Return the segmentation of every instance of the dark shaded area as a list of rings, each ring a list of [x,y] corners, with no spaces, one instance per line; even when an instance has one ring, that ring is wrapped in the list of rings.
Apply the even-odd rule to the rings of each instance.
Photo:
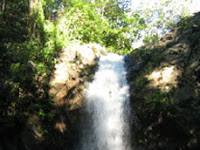
[[[62,49],[62,43],[58,41],[56,36],[57,30],[55,26],[56,18],[52,12],[45,12],[49,10],[52,11],[54,5],[52,0],[51,6],[45,5],[46,9],[39,8],[40,1],[18,0],[4,0],[0,2],[0,85],[0,125],[0,149],[12,150],[35,149],[39,150],[42,149],[73,149],[76,145],[79,139],[78,131],[79,127],[79,118],[81,115],[81,110],[78,109],[70,110],[70,104],[69,102],[76,98],[82,99],[81,93],[85,82],[87,81],[91,81],[93,77],[92,75],[95,70],[96,65],[89,65],[80,70],[78,77],[72,77],[70,83],[65,83],[70,85],[68,94],[61,100],[60,105],[55,105],[54,98],[49,96],[48,92],[50,88],[49,81],[54,71],[55,60]],[[49,18],[48,22],[53,25],[51,32],[46,32],[44,25],[45,20],[41,17]],[[59,6],[56,6],[58,13]],[[61,2],[59,0],[55,2],[57,3]],[[77,80],[78,78],[82,80]]]
[[[84,108],[80,107],[81,106],[76,106],[76,104],[70,104],[70,102],[75,101],[78,99],[79,103],[81,100],[84,104],[83,89],[87,86],[86,83],[88,82],[92,82],[93,80],[94,74],[97,68],[97,64],[94,64],[90,65],[85,65],[84,68],[80,69],[78,72],[78,76],[71,76],[71,80],[67,83],[69,88],[68,94],[63,98],[58,101],[60,101],[60,105],[58,105],[53,109],[50,111],[56,111],[53,123],[51,125],[49,134],[45,137],[45,140],[41,142],[42,148],[43,149],[57,149],[62,150],[71,149],[69,150],[77,149],[80,143],[81,137],[82,139],[81,131],[85,122],[86,121],[82,119],[85,114]],[[76,60],[82,63],[80,58],[77,57]],[[72,83],[75,82],[76,84]]]
[[[29,1],[25,0],[11,0],[9,1],[2,1],[1,5],[0,24],[0,72],[0,120],[1,127],[0,128],[0,149],[4,149],[8,150],[19,149],[21,150],[33,147],[32,149],[41,149],[37,144],[39,140],[35,136],[34,130],[39,126],[41,127],[41,134],[45,135],[49,129],[49,125],[54,116],[49,113],[53,108],[53,103],[47,92],[49,88],[48,81],[48,77],[51,73],[40,75],[36,67],[35,60],[42,61],[46,59],[41,55],[36,56],[40,51],[43,48],[40,40],[32,36],[29,31],[30,27],[29,25],[30,21],[29,14]],[[45,64],[52,70],[54,65],[48,62]],[[34,54],[33,49],[39,49]],[[33,43],[34,41],[38,42]]]
[[[185,149],[198,150],[200,147],[200,126],[199,128],[200,120],[200,73],[200,13],[196,13],[193,17],[183,18],[177,25],[174,30],[154,44],[139,48],[126,57],[128,65],[127,69],[128,71],[127,79],[130,84],[131,104],[135,112],[134,120],[132,124],[137,141],[147,149],[154,150],[164,150],[168,149],[173,150],[187,150]],[[177,86],[171,87],[169,91],[165,91],[161,90],[160,85],[154,87],[150,86],[151,80],[146,77],[156,70],[161,70],[171,66],[175,67],[172,74],[179,72],[176,79],[171,82],[177,82]],[[165,86],[171,86],[171,83]]]
[[[79,120],[81,111],[77,109],[73,110],[68,110],[69,104],[69,100],[75,98],[80,93],[85,82],[93,80],[91,75],[95,71],[96,65],[86,66],[79,72],[79,75],[83,80],[78,81],[78,83],[71,87],[64,100],[63,104],[58,106],[54,104],[54,99],[47,94],[50,88],[49,81],[53,71],[55,63],[53,61],[61,51],[61,47],[54,41],[53,53],[47,56],[44,54],[45,44],[49,39],[43,30],[42,23],[39,27],[33,20],[38,17],[36,13],[35,16],[30,16],[29,11],[29,5],[28,1],[12,0],[14,1],[6,1],[5,8],[0,15],[0,65],[0,115],[0,149],[11,150],[21,150],[30,149],[34,150],[47,149],[73,149],[76,145],[79,139],[78,131],[79,127]],[[72,80],[77,80],[74,76]]]
[[[43,51],[45,47],[44,43],[48,40],[48,36],[44,34],[42,24],[38,25],[34,21],[38,14],[31,16],[29,10],[29,1],[25,0],[10,0],[8,1],[1,1],[0,22],[0,100],[0,149],[5,150],[20,150],[31,149],[35,150],[46,149],[65,149],[69,147],[73,147],[75,142],[78,137],[76,133],[77,126],[74,126],[74,121],[70,119],[77,115],[78,111],[74,111],[68,112],[66,105],[60,106],[55,106],[54,103],[53,98],[48,95],[49,87],[50,89],[49,80],[54,68],[54,64],[53,60],[59,53],[61,49],[55,40],[54,44],[54,51],[46,58]],[[61,126],[66,126],[66,130],[57,130],[54,125],[59,122],[58,128],[64,128]],[[69,94],[73,95],[73,90]],[[88,72],[89,75],[90,68]]]

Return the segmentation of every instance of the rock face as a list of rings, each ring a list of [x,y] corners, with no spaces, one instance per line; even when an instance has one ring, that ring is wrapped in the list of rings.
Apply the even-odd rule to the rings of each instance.
[[[42,131],[44,132],[48,132],[48,134],[40,134],[41,126],[40,124],[36,122],[37,118],[37,115],[32,119],[34,124],[37,124],[37,128],[35,128],[33,132],[35,141],[31,140],[33,142],[27,142],[27,140],[30,136],[30,132],[24,132],[24,136],[22,139],[26,145],[26,149],[30,149],[33,147],[37,147],[34,149],[74,149],[74,147],[77,143],[79,139],[79,130],[80,118],[82,114],[82,110],[81,109],[83,102],[84,89],[87,87],[86,82],[93,80],[93,75],[97,67],[97,61],[101,55],[107,53],[104,48],[97,44],[87,44],[85,45],[71,45],[64,49],[60,54],[57,59],[58,61],[52,74],[50,78],[49,85],[50,83],[49,95],[53,100],[53,106],[51,110],[48,115],[49,119],[53,115],[52,120],[49,125],[48,131]]]
[[[20,120],[16,117],[6,121],[9,123],[3,125],[1,129],[5,129],[5,134],[3,130],[0,132],[8,136],[1,138],[0,143],[0,149],[17,150],[33,150],[56,149],[60,150],[65,149],[73,149],[78,142],[79,138],[80,120],[82,113],[81,109],[83,101],[84,89],[87,87],[86,82],[93,80],[93,75],[97,67],[97,61],[101,55],[107,53],[104,48],[97,44],[87,44],[85,45],[73,45],[69,46],[61,52],[57,59],[58,61],[52,74],[49,81],[50,89],[45,87],[45,90],[49,90],[48,94],[49,94],[48,98],[40,102],[45,104],[43,109],[49,110],[46,113],[40,110],[39,110],[38,114],[36,111],[26,122],[24,120]],[[44,82],[43,76],[37,78],[38,83]],[[37,89],[39,89],[40,84],[36,84],[38,85]],[[37,103],[32,106],[37,107]],[[12,137],[8,135],[16,135]]]
[[[194,16],[181,20],[174,30],[161,39],[155,44],[140,48],[136,50],[126,57],[128,74],[127,78],[130,85],[130,91],[132,106],[135,111],[135,118],[133,122],[133,126],[138,142],[146,147],[146,149],[199,149],[200,137],[200,127],[196,124],[200,124],[200,119],[196,116],[200,116],[200,13],[194,14]]]
[[[49,95],[55,98],[55,106],[68,105],[68,110],[72,110],[81,107],[83,98],[82,91],[83,90],[85,81],[89,80],[88,76],[90,76],[92,72],[92,68],[94,68],[96,64],[97,59],[101,56],[99,55],[106,53],[105,49],[99,45],[95,44],[90,44],[86,45],[73,45],[66,48],[60,55],[58,59],[58,63],[55,66],[55,70],[50,80],[50,83],[51,87],[49,91]]]

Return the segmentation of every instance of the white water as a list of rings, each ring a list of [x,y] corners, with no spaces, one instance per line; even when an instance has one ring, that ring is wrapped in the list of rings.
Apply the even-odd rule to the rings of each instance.
[[[86,93],[86,111],[88,114],[88,118],[85,120],[83,120],[83,124],[86,126],[82,128],[83,132],[83,137],[80,149],[85,150],[130,150],[129,141],[129,128],[128,124],[129,104],[129,88],[127,84],[126,77],[126,72],[124,66],[124,57],[116,54],[110,54],[101,58],[100,59],[99,64],[99,68],[95,75],[93,82],[89,84],[88,89]]]

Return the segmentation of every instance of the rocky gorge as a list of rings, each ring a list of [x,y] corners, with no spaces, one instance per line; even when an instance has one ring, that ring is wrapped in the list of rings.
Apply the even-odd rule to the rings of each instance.
[[[139,143],[145,146],[145,149],[163,150],[168,149],[190,149],[195,150],[199,149],[200,134],[200,130],[199,126],[200,122],[199,118],[200,114],[200,81],[200,35],[200,13],[196,13],[195,15],[182,19],[172,31],[155,43],[137,49],[126,57],[128,72],[127,79],[130,86],[130,92],[131,106],[135,112],[134,120],[132,125],[138,142]]]
[[[125,56],[127,75],[127,81],[130,87],[129,91],[130,95],[130,105],[132,113],[132,117],[130,117],[131,126],[131,145],[135,145],[139,149],[188,149],[199,149],[200,131],[198,126],[200,113],[199,104],[199,91],[199,79],[200,75],[199,73],[200,55],[199,51],[200,45],[200,14],[198,13],[193,16],[188,17],[181,20],[172,31],[155,43],[136,49],[132,53]],[[80,140],[78,132],[81,127],[79,120],[81,120],[80,116],[84,113],[81,108],[83,98],[81,95],[78,100],[76,99],[71,99],[71,95],[68,105],[70,111],[67,111],[69,122],[65,124],[71,125],[71,135],[68,137],[71,141],[69,145],[76,141]],[[106,50],[102,48],[96,48],[93,46],[93,51],[97,52],[96,58],[98,58],[100,53],[105,54]],[[85,81],[92,81],[92,77],[91,72],[86,75],[84,82],[78,82],[76,89],[81,83],[85,83]],[[92,66],[95,64],[90,62],[86,66]],[[63,132],[62,126],[58,126],[58,129]],[[53,91],[60,88],[52,87]],[[57,101],[63,103],[63,98]],[[88,59],[89,54],[84,58]],[[91,57],[93,61],[95,57]],[[77,76],[73,78],[77,80]],[[60,93],[55,96],[60,96]],[[90,74],[91,77],[87,76]],[[67,118],[63,116],[62,118]]]
[[[53,98],[52,102],[48,102],[43,101],[49,112],[47,118],[44,116],[44,112],[40,111],[40,114],[33,114],[27,122],[21,122],[16,119],[8,120],[2,122],[3,126],[0,128],[0,132],[2,135],[0,142],[0,149],[17,149],[21,150],[26,149],[26,150],[61,149],[74,149],[79,139],[79,132],[81,127],[80,122],[81,116],[83,112],[81,108],[83,103],[85,90],[87,87],[87,82],[91,81],[95,72],[97,68],[97,63],[100,56],[107,53],[106,49],[98,44],[87,44],[83,45],[75,44],[69,46],[60,52],[57,59],[58,60],[55,66],[55,68],[50,77],[45,74],[38,78],[37,76],[35,77],[37,86],[37,93],[43,93],[48,92],[49,97]],[[49,88],[41,86],[48,80],[49,78]]]
[[[129,84],[130,102],[130,107],[133,112],[130,118],[131,138],[131,145],[138,145],[148,150],[163,150],[167,149],[174,150],[178,149],[183,150],[191,149],[192,150],[199,150],[200,130],[199,126],[200,122],[200,52],[200,12],[192,16],[181,20],[173,30],[155,43],[136,49],[131,53],[125,56],[127,75],[127,83]],[[22,126],[17,130],[20,123],[6,124],[0,129],[2,136],[0,142],[0,149],[40,150],[45,149],[65,149],[70,150],[76,148],[77,144],[80,140],[80,131],[84,122],[82,119],[84,112],[82,106],[84,99],[84,93],[87,86],[87,82],[92,81],[94,74],[98,67],[97,64],[99,58],[108,52],[104,48],[97,44],[89,44],[85,45],[72,45],[63,50],[59,55],[57,64],[49,79],[50,88],[48,90],[49,97],[54,100],[49,114],[54,116],[48,128],[48,132],[42,128],[42,121],[43,114],[35,114]],[[45,79],[38,79],[38,85]]]

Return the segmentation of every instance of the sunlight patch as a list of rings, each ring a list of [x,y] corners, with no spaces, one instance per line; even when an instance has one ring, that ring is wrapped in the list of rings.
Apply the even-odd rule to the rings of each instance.
[[[177,81],[178,76],[180,76],[181,72],[174,66],[168,66],[170,67],[161,68],[163,69],[153,71],[151,74],[146,76],[149,81],[150,79],[150,83],[149,86],[153,88],[158,88],[162,91],[165,92],[169,92],[172,88],[176,88],[178,83],[178,79]]]

